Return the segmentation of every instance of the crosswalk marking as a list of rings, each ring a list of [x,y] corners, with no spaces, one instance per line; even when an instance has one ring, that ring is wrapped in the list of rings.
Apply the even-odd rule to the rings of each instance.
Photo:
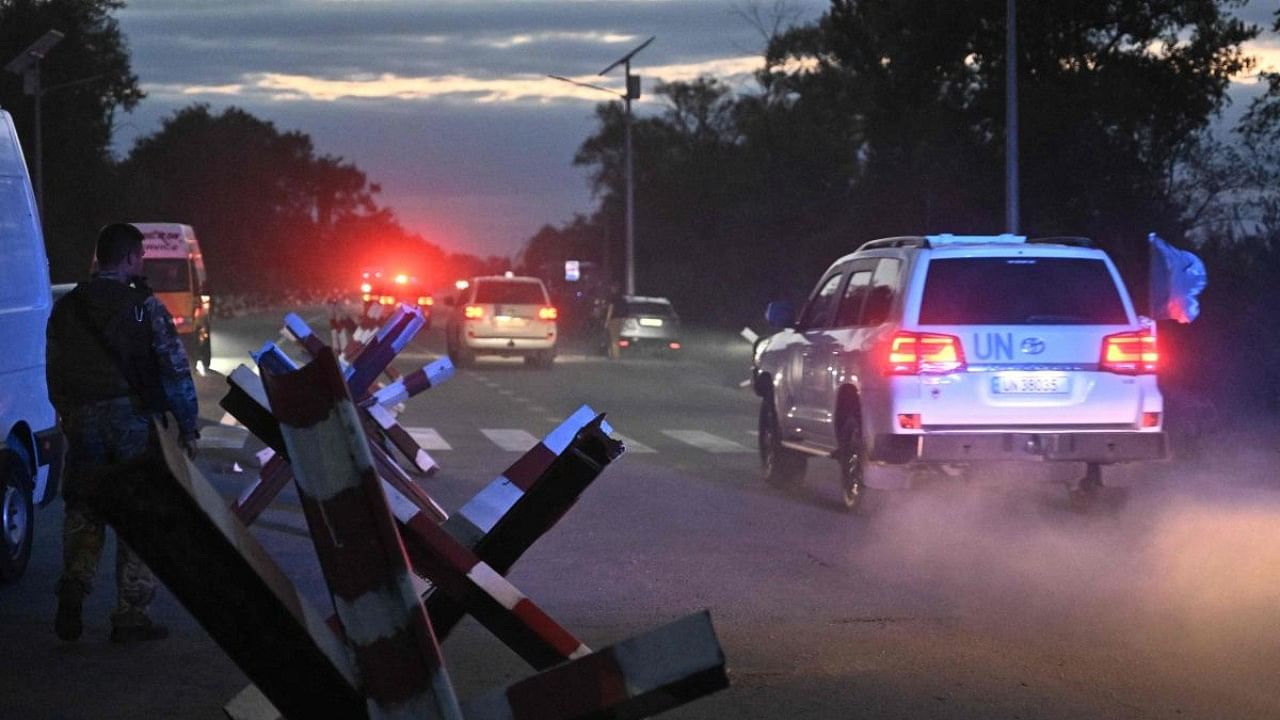
[[[625,450],[627,454],[640,453],[656,453],[656,450],[627,436],[615,434],[614,437],[620,440],[624,443]]]
[[[482,433],[491,441],[505,451],[523,452],[528,450],[538,443],[539,439],[526,431],[518,429],[481,429]]]
[[[223,416],[219,419],[219,424],[223,426],[235,427],[240,424],[230,412],[224,412]]]
[[[711,453],[730,453],[753,452],[751,449],[739,443],[699,430],[661,430],[663,434],[680,441]]]
[[[427,427],[408,427],[406,430],[418,445],[424,450],[431,451],[451,450],[452,446],[442,437],[436,429]]]
[[[662,435],[704,451],[717,454],[755,452],[752,447],[705,431],[697,430],[660,430]],[[249,438],[249,432],[240,425],[210,424],[202,428],[201,446],[206,448],[229,449],[243,449]],[[524,452],[539,442],[539,437],[523,429],[509,428],[484,428],[479,431],[491,442],[503,451]],[[404,428],[417,444],[425,451],[448,451],[456,449],[435,427],[411,426]],[[616,438],[624,442],[628,454],[657,454],[660,450],[629,436],[614,434]],[[455,442],[467,432],[453,433]]]

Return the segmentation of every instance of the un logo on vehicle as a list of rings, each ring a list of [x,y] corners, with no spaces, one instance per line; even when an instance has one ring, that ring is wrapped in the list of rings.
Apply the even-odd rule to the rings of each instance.
[[[1020,345],[1020,349],[1022,353],[1033,355],[1041,354],[1045,350],[1046,346],[1045,342],[1039,338],[1034,337],[1024,339]]]

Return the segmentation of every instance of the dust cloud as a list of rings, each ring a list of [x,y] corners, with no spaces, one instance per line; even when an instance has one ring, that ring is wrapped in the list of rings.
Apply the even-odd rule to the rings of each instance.
[[[1196,459],[1116,469],[1109,474],[1127,493],[1127,502],[1073,512],[1061,484],[1027,484],[1025,467],[971,468],[967,482],[936,483],[889,500],[874,516],[868,544],[860,548],[859,557],[872,558],[877,576],[971,621],[988,624],[995,632],[1038,633],[1083,644],[1101,640],[1116,652],[1131,652],[1159,663],[1201,668],[1228,683],[1248,683],[1280,701],[1280,690],[1274,687],[1280,662],[1280,452],[1239,437]]]

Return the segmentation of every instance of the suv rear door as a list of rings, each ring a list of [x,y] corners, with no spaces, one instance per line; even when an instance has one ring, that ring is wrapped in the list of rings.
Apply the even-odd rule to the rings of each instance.
[[[1100,359],[1105,336],[1139,329],[1115,268],[1102,254],[1046,250],[1039,252],[973,252],[962,254],[935,253],[924,265],[915,325],[922,331],[959,337],[969,372],[940,376],[921,376],[924,430],[955,430],[998,427],[1031,428],[1112,429],[1135,427],[1141,413],[1143,385],[1133,377],[1100,370]]]
[[[482,308],[478,318],[471,319],[467,330],[474,333],[475,337],[539,338],[547,336],[549,326],[554,327],[554,320],[543,320],[539,314],[542,309],[550,306],[545,288],[538,279],[502,278],[483,278],[477,280],[473,292],[472,305]]]

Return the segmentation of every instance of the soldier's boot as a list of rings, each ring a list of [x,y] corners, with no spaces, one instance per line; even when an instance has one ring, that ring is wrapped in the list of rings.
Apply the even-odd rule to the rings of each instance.
[[[86,594],[86,588],[78,581],[64,579],[59,585],[57,591],[58,603],[54,629],[59,639],[68,642],[73,642],[79,639],[83,631],[82,617],[83,601]]]

